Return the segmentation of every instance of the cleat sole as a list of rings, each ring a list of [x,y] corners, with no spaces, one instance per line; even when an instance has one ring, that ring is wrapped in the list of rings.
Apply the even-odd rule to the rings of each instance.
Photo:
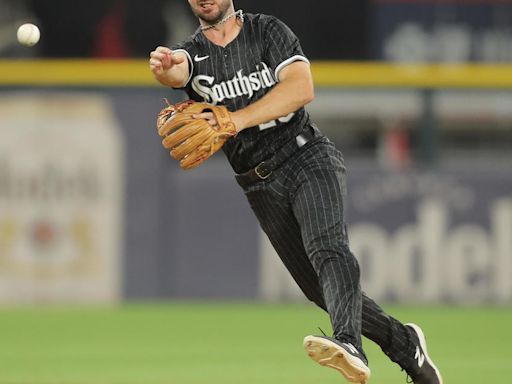
[[[319,364],[336,370],[342,374],[349,382],[355,383],[366,384],[371,374],[370,369],[364,364],[362,360],[352,355],[337,344],[327,339],[314,336],[307,336],[304,340],[304,347],[308,355]]]

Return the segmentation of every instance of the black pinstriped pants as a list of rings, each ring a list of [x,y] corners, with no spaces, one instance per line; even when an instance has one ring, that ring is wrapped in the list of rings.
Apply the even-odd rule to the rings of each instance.
[[[359,264],[349,248],[344,216],[344,200],[346,195],[345,168],[342,155],[327,138],[321,138],[301,148],[267,179],[243,187],[250,204],[258,219],[261,226],[286,267],[306,296],[329,314],[335,338],[353,344],[362,351],[361,334],[377,343],[389,357],[403,367],[408,363],[410,354],[409,331],[397,320],[388,315],[373,301],[361,291]]]

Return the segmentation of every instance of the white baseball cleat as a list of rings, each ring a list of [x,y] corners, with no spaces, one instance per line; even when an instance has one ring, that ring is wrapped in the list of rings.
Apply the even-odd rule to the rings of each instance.
[[[366,384],[371,375],[371,372],[367,365],[365,356],[360,352],[351,343],[344,343],[333,338],[325,336],[306,336],[304,339],[304,347],[309,356],[318,363],[323,366],[331,367],[341,373],[349,382],[354,383]]]

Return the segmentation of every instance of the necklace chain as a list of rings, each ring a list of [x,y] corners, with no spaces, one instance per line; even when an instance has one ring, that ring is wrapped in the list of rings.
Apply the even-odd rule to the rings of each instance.
[[[202,31],[209,30],[209,29],[217,27],[219,25],[224,23],[228,20],[234,16],[238,17],[243,23],[244,19],[243,10],[238,10],[226,16],[216,23],[211,25],[203,25],[200,27]]]

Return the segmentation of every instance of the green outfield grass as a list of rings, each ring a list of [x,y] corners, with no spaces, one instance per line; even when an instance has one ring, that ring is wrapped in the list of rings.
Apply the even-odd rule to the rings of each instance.
[[[159,304],[134,304],[111,308],[42,308],[0,309],[0,383],[11,384],[223,384],[283,384],[344,383],[343,377],[331,369],[320,367],[307,357],[302,348],[302,339],[306,334],[318,333],[317,326],[330,331],[328,318],[323,312],[311,305],[266,305],[230,303],[183,303],[174,302]],[[511,349],[512,333],[512,308],[397,307],[388,305],[387,310],[400,320],[417,322],[423,327],[429,342],[429,350],[442,371],[447,384],[507,383],[512,381]],[[405,374],[385,357],[381,351],[370,342],[364,342],[373,374],[371,383],[382,384],[405,383]]]

